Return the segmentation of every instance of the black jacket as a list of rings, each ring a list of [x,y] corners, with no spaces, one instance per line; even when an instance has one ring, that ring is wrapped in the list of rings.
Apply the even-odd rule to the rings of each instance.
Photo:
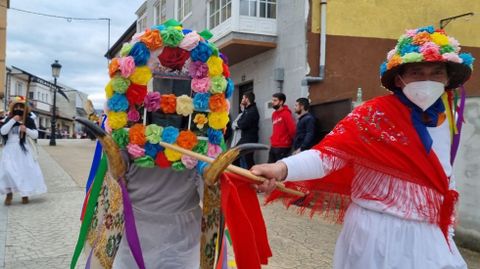
[[[314,116],[308,112],[300,117],[297,124],[297,128],[296,135],[294,141],[294,151],[300,147],[301,151],[309,149],[314,146],[315,140],[316,120]]]
[[[253,143],[257,143],[259,139],[258,134],[259,126],[258,128],[259,116],[258,110],[255,103],[254,103],[247,107],[246,107],[241,117],[237,122],[239,129],[241,129],[241,138],[237,144]]]

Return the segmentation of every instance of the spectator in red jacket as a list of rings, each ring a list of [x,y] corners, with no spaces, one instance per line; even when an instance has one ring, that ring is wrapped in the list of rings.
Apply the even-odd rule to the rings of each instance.
[[[283,158],[287,157],[290,153],[294,137],[295,137],[296,128],[294,120],[292,114],[291,110],[285,104],[286,98],[285,94],[281,93],[276,93],[272,95],[272,106],[275,110],[272,115],[272,134],[270,138],[271,147],[270,149],[268,162],[273,163]]]

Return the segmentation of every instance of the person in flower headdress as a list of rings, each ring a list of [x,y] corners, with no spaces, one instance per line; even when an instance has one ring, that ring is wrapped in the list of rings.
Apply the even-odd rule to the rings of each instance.
[[[284,198],[291,203],[312,206],[314,211],[333,211],[344,224],[336,245],[334,257],[334,268],[467,268],[453,240],[454,207],[458,197],[452,172],[452,165],[458,143],[461,117],[457,119],[453,114],[461,115],[462,105],[457,107],[453,100],[454,90],[462,86],[469,78],[472,71],[474,58],[469,53],[460,53],[459,42],[444,32],[431,26],[406,31],[400,38],[395,48],[388,53],[387,59],[381,66],[381,82],[392,94],[375,98],[356,108],[345,118],[314,148],[271,164],[256,165],[250,170],[255,174],[271,178],[260,189],[269,192],[275,180],[285,181],[287,186],[311,192],[302,201],[273,192],[268,201]]]
[[[0,130],[5,145],[0,162],[0,194],[6,194],[4,205],[11,205],[13,197],[13,193],[20,193],[22,199],[22,203],[25,204],[29,202],[29,196],[45,193],[47,190],[39,164],[33,154],[32,148],[26,138],[38,139],[38,131],[33,120],[30,116],[29,109],[25,102],[25,98],[21,97],[17,97],[10,103],[9,110],[9,114]],[[24,115],[28,116],[24,119]]]
[[[86,238],[94,249],[89,260],[92,264],[99,264],[105,268],[198,268],[200,261],[200,247],[202,211],[200,205],[200,198],[203,193],[203,183],[200,175],[206,164],[159,145],[160,141],[175,145],[214,158],[226,148],[222,133],[228,122],[229,103],[227,99],[232,95],[233,87],[227,64],[216,46],[207,40],[212,36],[208,31],[199,32],[184,29],[181,24],[171,19],[161,25],[154,26],[144,32],[135,35],[129,43],[124,44],[120,57],[112,59],[109,69],[111,80],[106,87],[107,103],[107,118],[105,126],[120,149],[126,168],[124,175],[126,191],[120,193],[116,184],[111,184],[107,176],[98,197],[89,197],[100,204],[109,204],[105,208],[92,206],[93,217],[89,234]],[[129,237],[129,233],[138,233],[138,241]],[[72,264],[73,269],[79,254],[76,250]],[[132,206],[133,216],[125,208]],[[81,250],[83,243],[80,239],[77,248]],[[136,229],[129,225],[129,221],[136,224]],[[216,253],[209,251],[208,255],[214,257]],[[93,187],[89,193],[95,193]],[[86,214],[90,211],[87,205]]]

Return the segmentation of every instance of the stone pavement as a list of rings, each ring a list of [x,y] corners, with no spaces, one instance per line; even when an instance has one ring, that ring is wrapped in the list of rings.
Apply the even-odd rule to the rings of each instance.
[[[34,269],[68,268],[78,234],[80,224],[78,220],[83,200],[85,181],[88,174],[95,143],[89,140],[57,140],[57,147],[49,147],[47,140],[39,140],[40,163],[49,189],[47,194],[32,198],[30,205],[21,205],[19,197],[15,197],[14,204],[9,207],[0,206],[0,269]],[[269,239],[273,255],[265,269],[324,269],[332,267],[333,249],[341,227],[327,222],[317,217],[311,219],[307,216],[300,216],[292,209],[286,210],[278,203],[262,208],[267,225]],[[463,249],[460,249],[471,269],[480,267],[480,254]],[[81,256],[78,268],[84,268],[85,257]]]

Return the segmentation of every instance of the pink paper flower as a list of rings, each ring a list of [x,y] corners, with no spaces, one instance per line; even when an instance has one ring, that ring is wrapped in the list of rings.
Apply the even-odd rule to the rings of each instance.
[[[199,78],[201,79],[196,78],[192,79],[191,83],[191,87],[194,92],[201,93],[205,93],[209,91],[211,84],[210,79],[209,77]]]
[[[128,121],[134,122],[138,122],[140,119],[140,115],[138,111],[136,110],[134,106],[130,108],[127,115]]]
[[[463,61],[463,59],[459,57],[457,53],[453,53],[449,52],[451,53],[444,53],[441,57],[447,61],[458,63],[462,63]]]
[[[139,158],[145,156],[145,150],[141,147],[139,145],[133,144],[128,144],[127,146],[127,150],[128,152],[134,159]]]
[[[189,66],[189,75],[193,78],[203,78],[208,76],[208,68],[207,64],[204,63],[199,61],[193,61],[195,62],[191,62]]]
[[[157,111],[160,107],[160,103],[161,95],[159,92],[149,92],[146,96],[144,101],[144,105],[148,112],[153,112]]]
[[[184,36],[184,38],[179,45],[179,47],[185,50],[190,51],[197,46],[200,40],[200,37],[196,31],[193,31]]]
[[[181,160],[181,161],[185,166],[188,169],[192,169],[197,165],[198,161],[198,160],[192,157],[186,155],[182,155]]]
[[[219,145],[211,144],[209,141],[208,146],[208,148],[207,155],[212,158],[216,158],[217,156],[221,154],[222,150],[220,146]]]
[[[120,67],[119,67],[121,71],[121,75],[126,78],[127,78],[132,75],[135,69],[135,64],[134,59],[132,56],[128,56],[126,57],[122,57],[119,59],[119,63]]]

